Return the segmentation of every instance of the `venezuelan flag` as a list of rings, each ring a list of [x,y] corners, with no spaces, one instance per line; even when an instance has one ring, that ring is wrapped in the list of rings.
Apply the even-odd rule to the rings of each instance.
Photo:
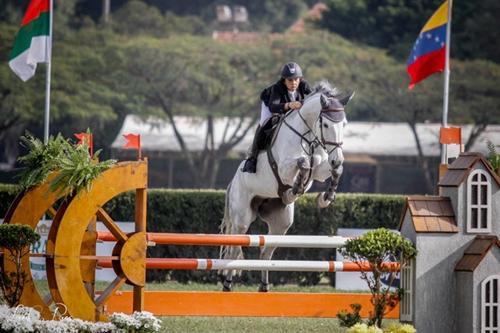
[[[409,86],[409,90],[413,88],[415,84],[434,73],[443,71],[445,66],[446,48],[446,30],[448,26],[448,1],[445,1],[427,22],[421,31],[414,45],[407,62],[407,70],[411,79]]]

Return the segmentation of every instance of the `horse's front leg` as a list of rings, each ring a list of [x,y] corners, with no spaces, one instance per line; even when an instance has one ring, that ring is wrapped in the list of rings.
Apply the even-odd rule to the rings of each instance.
[[[269,271],[265,270],[261,271],[261,280],[260,285],[258,291],[261,292],[268,292],[269,290]],[[269,260],[272,258],[273,254],[276,249],[276,247],[263,247],[260,252],[260,257],[258,257],[262,260]]]
[[[298,173],[293,184],[292,188],[284,192],[283,197],[283,203],[286,205],[291,203],[295,201],[298,197],[304,193],[304,181],[308,176],[310,172],[311,167],[309,162],[306,158],[302,157],[297,160],[296,165],[298,169]]]
[[[328,188],[326,192],[319,193],[316,199],[318,207],[321,208],[325,208],[329,205],[335,200],[336,192],[339,182],[341,176],[343,171],[343,167],[344,166],[340,165],[332,170],[331,180]]]

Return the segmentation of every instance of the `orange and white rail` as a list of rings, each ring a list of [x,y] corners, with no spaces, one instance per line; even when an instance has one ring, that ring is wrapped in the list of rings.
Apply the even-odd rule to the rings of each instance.
[[[239,260],[217,259],[157,258],[146,258],[146,269],[163,269],[186,270],[237,270],[258,271],[262,270],[273,271],[292,271],[329,272],[349,271],[352,272],[365,272],[372,271],[371,266],[368,262],[330,261],[305,261],[283,260]],[[384,262],[382,268],[392,271],[399,271],[399,264],[395,262]],[[98,259],[98,265],[103,268],[108,268],[112,267],[112,260],[107,259]]]
[[[172,233],[147,233],[147,239],[149,244],[178,245],[224,246],[264,247],[262,246],[275,247],[300,248],[335,248],[342,247],[349,238],[338,236],[319,236],[297,235],[234,235],[212,234],[194,234]],[[97,234],[97,239],[103,241],[116,241],[116,238],[109,232],[103,232],[99,231]]]

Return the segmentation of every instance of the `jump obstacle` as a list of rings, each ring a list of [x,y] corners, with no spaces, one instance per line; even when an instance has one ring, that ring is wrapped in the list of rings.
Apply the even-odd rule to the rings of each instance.
[[[351,303],[360,303],[363,307],[361,315],[367,316],[371,306],[369,294],[297,293],[271,292],[267,293],[231,292],[144,292],[145,272],[147,268],[176,269],[222,269],[308,271],[366,271],[370,266],[366,263],[323,261],[285,261],[201,259],[183,258],[146,258],[147,245],[154,245],[261,246],[316,248],[335,248],[343,245],[347,239],[336,236],[295,236],[172,234],[146,233],[147,160],[120,163],[105,172],[93,182],[92,190],[68,198],[55,210],[54,205],[63,196],[49,191],[47,182],[18,195],[7,212],[4,223],[23,223],[35,228],[41,216],[47,212],[54,217],[48,238],[46,258],[47,276],[51,297],[42,297],[33,284],[28,257],[23,259],[23,269],[28,278],[21,300],[21,305],[41,307],[43,317],[52,317],[51,307],[55,303],[63,303],[71,316],[89,320],[107,320],[106,313],[118,311],[127,312],[146,310],[158,315],[250,316],[334,317],[339,310],[348,309]],[[135,233],[129,234],[124,233],[102,207],[108,201],[119,194],[135,189]],[[102,292],[94,291],[95,271],[98,266],[113,268],[117,276]],[[117,241],[111,256],[96,256],[96,243],[98,241]],[[109,229],[110,233],[96,232],[95,225],[97,218]],[[125,282],[133,286],[133,292],[117,291]],[[7,272],[14,270],[12,264],[4,258],[2,263]],[[395,308],[387,317],[398,318],[400,309]],[[386,263],[390,270],[400,270],[396,263]]]

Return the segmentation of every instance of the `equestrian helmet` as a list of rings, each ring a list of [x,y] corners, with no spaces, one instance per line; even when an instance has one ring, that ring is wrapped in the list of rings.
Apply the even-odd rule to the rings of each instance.
[[[285,79],[291,79],[300,78],[303,76],[302,71],[300,67],[297,63],[293,62],[290,62],[285,64],[282,68],[281,73],[281,77]]]

